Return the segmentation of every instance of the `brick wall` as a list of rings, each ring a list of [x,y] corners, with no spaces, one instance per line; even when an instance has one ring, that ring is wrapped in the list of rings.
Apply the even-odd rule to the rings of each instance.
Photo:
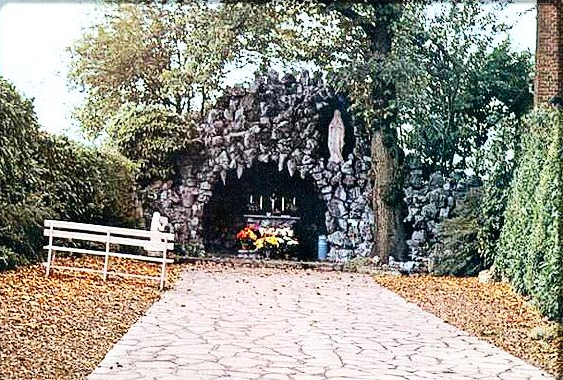
[[[555,95],[563,96],[563,0],[537,0],[538,10],[536,61],[535,95],[534,100],[536,106],[545,102]]]

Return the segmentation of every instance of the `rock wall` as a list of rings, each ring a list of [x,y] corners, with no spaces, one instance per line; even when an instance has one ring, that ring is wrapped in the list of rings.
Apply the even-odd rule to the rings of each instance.
[[[291,176],[297,175],[312,179],[319,197],[325,202],[328,210],[325,216],[329,242],[331,246],[329,258],[338,261],[355,256],[369,255],[373,239],[373,214],[369,202],[371,191],[370,173],[369,139],[360,123],[350,116],[351,121],[345,127],[353,142],[345,161],[340,163],[328,162],[328,154],[323,155],[330,120],[320,116],[324,113],[332,115],[337,103],[336,96],[319,77],[311,77],[304,71],[298,78],[288,74],[279,80],[277,73],[272,72],[267,76],[258,78],[247,89],[238,87],[228,90],[226,94],[208,114],[207,121],[199,126],[199,134],[203,141],[204,149],[201,157],[184,157],[179,159],[180,177],[175,181],[161,182],[152,186],[156,194],[155,208],[168,217],[180,243],[203,245],[202,234],[203,230],[202,221],[204,206],[213,196],[214,187],[221,181],[226,182],[228,171],[235,171],[240,179],[246,169],[258,162],[277,164],[279,171],[287,170]]]
[[[470,188],[482,186],[479,178],[475,176],[467,176],[462,172],[457,172],[445,178],[441,173],[437,172],[425,177],[417,156],[409,155],[406,160],[408,172],[404,190],[406,206],[408,213],[404,220],[412,234],[408,237],[407,244],[412,261],[415,262],[418,270],[426,271],[428,258],[436,239],[438,225],[442,220],[451,217],[456,205],[465,195]]]

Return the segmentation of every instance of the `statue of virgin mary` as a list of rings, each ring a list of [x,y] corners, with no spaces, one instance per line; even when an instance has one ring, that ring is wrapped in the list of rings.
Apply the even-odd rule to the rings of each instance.
[[[345,129],[340,110],[336,109],[334,112],[333,119],[329,125],[328,138],[328,146],[330,154],[329,161],[336,162],[342,162],[343,160],[342,152],[344,144],[344,139]]]

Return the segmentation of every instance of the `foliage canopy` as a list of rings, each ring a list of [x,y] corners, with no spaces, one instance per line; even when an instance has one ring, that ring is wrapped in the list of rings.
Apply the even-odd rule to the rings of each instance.
[[[531,109],[533,97],[529,89],[533,65],[530,52],[513,52],[509,39],[497,44],[494,39],[508,27],[500,23],[493,10],[487,12],[479,2],[469,1],[441,4],[433,18],[420,13],[425,10],[412,2],[407,5],[395,40],[393,56],[393,76],[397,78],[397,105],[403,146],[418,153],[428,170],[439,170],[446,174],[458,169],[470,168],[479,173],[479,163],[475,159],[476,152],[486,143],[488,135],[502,119],[512,113],[518,118]]]
[[[401,4],[349,3],[323,1],[303,2],[293,0],[261,3],[230,2],[211,4],[195,1],[173,3],[123,4],[109,9],[102,22],[85,35],[72,49],[74,57],[71,82],[87,91],[86,103],[76,113],[85,131],[92,136],[105,131],[120,150],[130,158],[158,166],[161,156],[140,155],[122,148],[132,145],[148,147],[155,152],[158,145],[146,121],[160,111],[162,119],[176,113],[176,123],[165,123],[181,141],[195,139],[193,123],[199,121],[217,97],[230,71],[236,68],[257,66],[264,70],[274,63],[289,67],[312,65],[325,73],[330,85],[350,98],[353,111],[371,127],[387,126],[398,129],[401,147],[419,152],[424,163],[431,169],[447,172],[468,167],[479,169],[473,155],[486,141],[488,132],[498,120],[492,120],[489,113],[514,113],[517,117],[528,111],[533,100],[528,88],[532,65],[530,54],[513,52],[509,40],[496,45],[493,38],[507,28],[477,1],[449,3],[437,8],[435,16],[429,16],[424,2],[405,2]],[[196,147],[180,142],[178,151],[167,145],[164,150],[174,155]],[[381,36],[388,32],[394,36],[392,50],[387,40]],[[389,131],[389,145],[393,145],[395,132]]]

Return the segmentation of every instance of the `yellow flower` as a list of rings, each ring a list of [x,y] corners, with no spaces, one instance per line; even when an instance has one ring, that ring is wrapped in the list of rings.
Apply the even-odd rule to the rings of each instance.
[[[263,248],[264,244],[264,238],[260,238],[255,241],[254,242],[255,247],[258,249],[259,249]]]
[[[279,246],[279,242],[277,238],[273,236],[269,236],[265,238],[266,242],[267,242],[272,245],[277,246]]]

